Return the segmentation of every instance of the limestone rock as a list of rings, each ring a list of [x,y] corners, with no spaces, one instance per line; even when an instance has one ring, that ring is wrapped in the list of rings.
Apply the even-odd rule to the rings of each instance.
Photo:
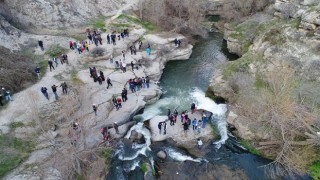
[[[167,154],[166,156],[166,152],[165,152],[161,150],[161,152],[160,150],[157,154],[157,158],[158,156],[159,158],[164,160],[165,159],[166,159]]]
[[[154,116],[150,121],[150,128],[152,133],[151,137],[152,141],[162,141],[171,138],[176,142],[178,146],[181,146],[188,149],[189,148],[193,148],[196,144],[196,138],[200,138],[205,142],[209,139],[213,139],[213,133],[209,123],[207,123],[206,127],[201,129],[201,133],[199,135],[196,130],[192,130],[192,125],[189,126],[189,130],[187,130],[186,134],[183,130],[183,126],[179,119],[177,121],[175,125],[171,126],[169,121],[165,123],[167,123],[166,134],[164,134],[164,131],[162,126],[161,134],[159,133],[158,124],[160,122],[164,122],[167,118],[167,116]],[[189,114],[189,117],[192,121],[195,117],[197,119],[201,119],[201,117],[200,113],[195,113],[193,114]]]
[[[130,137],[128,138],[133,142],[135,142],[139,144],[144,144],[145,142],[144,136],[140,133],[136,132],[138,131],[133,130],[131,133]]]

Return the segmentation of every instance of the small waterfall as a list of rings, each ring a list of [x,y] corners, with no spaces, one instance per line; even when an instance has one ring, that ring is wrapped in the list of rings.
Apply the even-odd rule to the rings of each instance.
[[[177,161],[181,161],[182,162],[186,161],[201,162],[202,160],[204,160],[199,158],[195,159],[189,156],[183,154],[171,148],[166,148],[166,151],[169,157]]]
[[[115,153],[118,155],[119,159],[124,161],[133,160],[137,158],[140,154],[146,156],[147,156],[147,151],[151,151],[150,147],[149,147],[151,144],[151,135],[150,131],[146,128],[144,127],[142,122],[141,122],[131,127],[131,128],[128,132],[125,137],[127,139],[129,139],[132,132],[134,130],[139,133],[140,133],[144,136],[146,144],[132,144],[131,150],[134,149],[133,153],[129,153],[125,151],[124,145],[120,146],[120,150],[119,150]]]
[[[213,113],[212,117],[213,115],[212,121],[216,120],[216,121],[211,123],[216,123],[221,139],[218,141],[213,143],[217,146],[218,150],[221,146],[222,143],[223,145],[228,138],[227,122],[226,121],[225,114],[227,110],[227,105],[225,104],[217,104],[211,99],[207,97],[205,97],[205,93],[198,88],[194,88],[194,89],[191,93],[191,95],[196,103],[198,109],[203,109],[212,113]]]

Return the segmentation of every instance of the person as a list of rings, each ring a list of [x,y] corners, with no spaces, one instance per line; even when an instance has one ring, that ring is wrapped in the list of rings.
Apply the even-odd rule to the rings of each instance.
[[[127,89],[125,87],[122,92],[123,92],[125,101],[127,101],[128,100],[127,95]]]
[[[122,64],[122,68],[124,74],[126,71],[126,63],[124,62]]]
[[[105,81],[105,77],[103,72],[102,71],[98,72],[100,73],[100,78],[101,76],[102,81]]]
[[[195,117],[194,120],[192,122],[193,130],[196,130],[197,128],[197,121]]]
[[[147,54],[150,55],[151,55],[151,48],[149,46],[146,50]]]
[[[93,106],[92,104],[93,110],[95,114],[96,117],[97,115],[97,107],[94,103]]]
[[[113,126],[116,132],[116,134],[119,134],[119,131],[117,122],[114,122]]]
[[[63,54],[62,56],[65,63],[68,64],[69,64],[68,61],[68,55],[67,54]]]
[[[201,150],[201,148],[203,144],[203,143],[199,137],[197,140],[197,146],[198,150]]]
[[[193,114],[195,111],[194,112],[195,108],[195,103],[192,103],[191,106],[191,113]]]
[[[108,84],[107,88],[108,90],[109,86],[112,86],[111,80],[108,76],[107,81],[107,86]]]
[[[205,128],[207,121],[207,117],[205,112],[203,110],[202,115],[202,122],[203,120],[202,128]]]
[[[135,56],[136,54],[136,48],[137,47],[133,46],[133,52]]]
[[[151,87],[149,86],[150,82],[150,80],[148,76],[146,76],[146,82],[147,88]]]
[[[99,85],[102,85],[102,77],[100,76],[99,75],[97,79],[99,83]]]
[[[54,63],[55,61],[56,67],[58,66],[58,62],[56,57],[54,57],[53,60]]]
[[[159,134],[161,135],[162,122],[159,122],[158,124]]]
[[[135,87],[135,83],[133,81],[129,83],[130,89],[132,93],[135,93],[136,91]],[[131,79],[130,78],[130,80],[131,80]]]
[[[139,47],[139,51],[141,49],[142,45],[143,44],[141,40],[140,39],[138,43]]]
[[[188,128],[188,124],[189,123],[185,122],[181,125],[183,125],[184,132],[187,133]]]
[[[52,69],[54,70],[55,69],[53,65],[53,63],[51,59],[50,60],[49,58],[48,63],[50,70],[51,73]]]
[[[9,91],[4,88],[2,88],[2,93],[5,97],[6,101],[13,101],[13,100],[10,94],[10,91]]]
[[[125,61],[125,52],[123,50],[122,53],[123,61]]]
[[[47,90],[47,88],[45,87],[41,87],[41,91],[45,97],[49,100],[49,96]]]
[[[0,105],[3,106],[2,99],[3,101],[3,97],[1,92],[0,95]]]
[[[134,64],[132,60],[131,63],[132,71],[134,71]]]
[[[69,41],[69,46],[71,50],[74,50],[73,43],[72,41]]]
[[[67,94],[67,86],[66,82],[64,82],[59,86],[62,87],[63,94]]]
[[[171,110],[169,108],[167,114],[168,120],[171,114]]]
[[[110,35],[108,33],[107,38],[107,44],[110,44]]]
[[[75,131],[76,130],[79,128],[79,124],[75,122],[73,124],[72,122],[72,127]]]
[[[178,40],[177,42],[178,46],[179,48],[181,44],[181,40]]]
[[[171,113],[169,117],[170,122],[170,126],[176,125],[175,124],[173,113]]]
[[[57,86],[55,85],[54,85],[51,87],[53,92],[55,96],[55,99],[58,100],[59,96],[58,98],[57,90]]]
[[[181,114],[180,119],[181,117],[181,122],[184,122],[185,118],[185,114],[184,110]]]
[[[178,41],[176,37],[174,40],[175,47],[176,46],[178,45]]]
[[[40,68],[37,66],[35,69],[35,73],[36,73],[39,80],[40,80]]]
[[[165,134],[166,136],[166,129],[167,125],[165,120],[163,123],[164,136]]]
[[[198,120],[197,126],[198,134],[202,133],[201,132],[202,122],[201,118],[200,120]]]
[[[88,42],[85,42],[85,48],[89,53],[89,46]]]
[[[119,108],[123,108],[122,107],[121,101],[122,102],[121,98],[117,98],[117,103]]]
[[[92,37],[91,33],[89,31],[87,35],[88,41],[89,44],[93,44]]]
[[[44,51],[43,41],[39,39],[38,44],[42,51]]]
[[[121,95],[123,103],[124,102],[128,101],[127,100],[127,97],[125,87],[123,91],[122,89]]]

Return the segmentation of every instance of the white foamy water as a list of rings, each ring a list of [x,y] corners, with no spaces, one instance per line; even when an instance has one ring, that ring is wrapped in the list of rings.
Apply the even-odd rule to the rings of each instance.
[[[137,151],[132,155],[128,156],[124,156],[124,151],[123,149],[115,154],[119,154],[119,159],[122,160],[132,160],[138,157],[140,154],[146,156],[147,151],[151,151],[150,147],[149,147],[151,144],[151,135],[150,131],[146,128],[144,127],[142,122],[141,122],[130,128],[130,129],[126,135],[125,138],[129,139],[132,131],[134,130],[139,133],[140,133],[144,136],[146,143],[144,144],[137,144],[133,145],[133,148]]]
[[[195,159],[189,156],[185,155],[182,154],[178,152],[173,149],[169,148],[167,148],[166,151],[167,152],[169,157],[177,161],[181,161],[181,162],[185,161],[189,160],[187,161],[201,162],[201,159],[199,158]]]
[[[190,94],[193,98],[198,109],[202,109],[213,113],[213,118],[216,120],[217,128],[221,137],[222,138],[218,141],[213,143],[217,145],[217,148],[220,148],[222,143],[223,145],[228,138],[227,123],[225,118],[225,114],[227,110],[227,105],[225,104],[217,104],[211,99],[207,97],[205,97],[205,93],[198,88],[194,88],[194,89]]]

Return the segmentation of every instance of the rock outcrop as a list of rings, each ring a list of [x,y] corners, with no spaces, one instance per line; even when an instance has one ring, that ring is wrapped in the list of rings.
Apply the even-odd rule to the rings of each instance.
[[[150,120],[150,127],[152,134],[152,138],[151,136],[152,141],[163,141],[169,138],[172,138],[177,144],[177,145],[188,149],[190,148],[194,148],[197,142],[197,138],[201,138],[203,142],[205,142],[214,137],[210,124],[207,123],[206,127],[201,129],[201,133],[199,134],[196,130],[192,130],[192,125],[189,126],[189,130],[186,131],[188,132],[184,132],[182,123],[181,123],[178,119],[175,125],[171,126],[169,121],[166,122],[167,126],[166,134],[164,134],[164,131],[162,126],[161,135],[158,127],[158,123],[167,120],[167,116],[156,116]],[[197,113],[193,113],[195,114],[189,114],[189,117],[192,121],[195,117],[197,119],[201,119],[201,115]]]

